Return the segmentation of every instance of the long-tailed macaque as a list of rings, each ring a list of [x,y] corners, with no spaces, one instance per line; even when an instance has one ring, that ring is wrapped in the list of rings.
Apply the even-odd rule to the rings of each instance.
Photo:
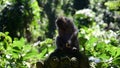
[[[56,41],[57,49],[64,50],[68,49],[71,50],[69,49],[73,50],[77,50],[78,51],[79,50],[78,37],[77,39],[78,31],[73,22],[74,21],[72,21],[69,19],[65,17],[59,17],[58,19],[57,17],[56,23],[55,21],[58,31],[58,35],[56,39]]]

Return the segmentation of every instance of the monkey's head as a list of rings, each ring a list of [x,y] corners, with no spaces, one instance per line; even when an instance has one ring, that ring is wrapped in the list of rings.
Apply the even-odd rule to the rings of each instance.
[[[73,22],[71,21],[72,20],[65,17],[58,17],[55,23],[56,23],[56,25],[60,34],[62,35],[62,34],[65,34],[68,33],[71,34],[72,32],[74,32],[74,29],[75,28]],[[63,33],[61,34],[61,33]]]
[[[65,30],[69,29],[70,27],[71,29],[74,28],[73,23],[71,20],[65,17],[60,17],[58,18],[57,18],[56,22],[55,22],[58,29]]]

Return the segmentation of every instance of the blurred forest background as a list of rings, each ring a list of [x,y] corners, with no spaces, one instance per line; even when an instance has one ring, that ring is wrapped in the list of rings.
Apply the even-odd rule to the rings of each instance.
[[[120,68],[120,0],[0,0],[0,68],[31,68],[35,67],[35,63],[38,61],[43,60],[52,52],[54,51],[56,47],[55,43],[55,39],[58,34],[55,25],[55,21],[58,16],[65,16],[73,20],[75,24],[78,28],[79,29],[79,33],[78,35],[80,47],[80,51],[88,56],[90,63],[91,68]]]

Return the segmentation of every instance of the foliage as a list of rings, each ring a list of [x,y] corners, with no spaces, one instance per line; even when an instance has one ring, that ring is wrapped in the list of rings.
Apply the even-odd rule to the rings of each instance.
[[[116,0],[118,1],[109,1],[104,4],[109,7],[110,10],[119,10],[120,2],[120,1]]]
[[[89,9],[86,9],[80,10],[76,12],[75,19],[77,19],[76,22],[78,26],[79,29],[81,27],[79,36],[80,44],[81,46],[82,44],[83,48],[79,47],[81,48],[81,51],[85,51],[85,53],[89,55],[89,59],[91,62],[91,67],[104,68],[111,67],[115,67],[119,68],[120,66],[119,62],[120,60],[119,55],[120,57],[120,50],[119,46],[120,42],[118,39],[119,35],[119,31],[107,30],[109,31],[104,30],[104,28],[108,25],[103,22],[104,20],[105,22],[105,19],[103,19],[108,17],[100,17],[99,15],[103,14],[104,10],[103,9],[105,8],[102,8],[98,5],[96,9],[99,12],[94,11],[95,9],[95,7],[93,11],[86,11]],[[110,17],[110,15],[107,20],[109,20],[106,22],[110,23],[108,22],[110,21],[114,23],[114,21],[112,21],[109,19],[114,16],[112,16]],[[112,2],[106,2],[106,5],[110,6],[109,5],[108,3],[111,3],[112,5]],[[99,8],[103,10],[101,10],[97,9]],[[97,20],[97,17],[98,17],[99,20]],[[96,19],[95,16],[97,16]],[[98,0],[97,2],[99,3]],[[113,26],[112,28],[114,28]],[[91,23],[93,24],[90,24]],[[99,24],[96,24],[97,23]],[[80,24],[82,25],[79,25]]]
[[[0,67],[2,68],[6,67],[4,68],[8,67],[13,68],[19,67],[19,68],[23,67],[24,68],[28,67],[32,67],[31,64],[35,64],[39,59],[44,59],[46,55],[47,57],[49,53],[50,54],[54,49],[53,48],[55,47],[52,47],[53,43],[54,42],[50,39],[47,39],[39,44],[40,45],[40,47],[35,46],[38,45],[38,43],[33,43],[35,44],[31,45],[29,43],[28,44],[24,38],[21,38],[19,41],[16,37],[13,42],[10,36],[8,36],[8,32],[5,33],[0,33],[0,48],[1,46],[0,51],[0,63],[1,61]]]
[[[10,36],[8,36],[8,32],[4,33],[0,33],[0,62],[2,62],[0,65],[1,68],[8,67],[12,68],[15,67],[15,68],[20,67],[20,68],[23,67],[23,68],[27,67],[31,67],[30,65],[35,63],[36,62],[40,59],[43,59],[45,56],[46,54],[46,56],[52,52],[54,47],[52,47],[53,43],[51,39],[47,39],[44,41],[40,43],[40,47],[38,47],[38,50],[36,45],[37,43],[32,44],[34,45],[30,45],[29,42],[28,44],[24,38],[21,38],[19,41],[16,37],[13,42]]]
[[[1,21],[0,26],[0,31],[4,32],[8,31],[10,36],[13,38],[16,37],[20,37],[24,36],[24,34],[29,26],[30,22],[31,23],[33,15],[32,12],[32,10],[29,4],[27,4],[31,2],[30,1],[22,0],[18,1],[20,0],[15,0],[15,2],[7,4],[6,4],[5,8],[1,11],[0,18],[0,23]]]
[[[110,30],[108,31],[100,30],[100,26],[99,25],[95,26],[95,25],[91,27],[93,28],[89,28],[85,27],[81,29],[80,30],[79,39],[80,37],[80,42],[83,42],[85,38],[87,40],[83,43],[81,44],[83,45],[87,48],[85,48],[86,54],[90,55],[89,56],[89,60],[93,62],[91,64],[92,68],[94,66],[102,68],[111,67],[117,67],[119,68],[120,66],[119,62],[120,60],[119,55],[120,57],[120,50],[119,46],[120,46],[118,41],[117,38],[116,33]]]
[[[4,35],[4,33],[0,33],[0,41],[1,39],[0,44],[0,48],[1,46],[0,51],[0,63],[1,61],[0,67],[3,68],[9,68],[7,67],[12,68],[20,67],[18,68],[25,67],[29,67],[30,64],[35,63],[36,59],[40,58],[38,56],[38,51],[34,48],[36,47],[29,45],[31,44],[26,43],[25,39],[23,38],[19,39],[21,40],[15,39],[13,42],[10,36],[8,36],[8,32],[7,31]],[[34,56],[35,55],[37,56]]]
[[[55,39],[54,39],[58,33],[58,32],[55,33],[56,29],[55,24],[55,19],[59,16],[66,16],[70,18],[72,18],[79,30],[79,34],[78,35],[80,47],[80,51],[86,54],[88,57],[92,68],[110,68],[114,67],[115,68],[119,68],[120,66],[120,23],[119,25],[120,19],[120,1],[118,0],[85,0],[80,2],[79,0],[65,0],[67,1],[61,0],[1,0],[0,3],[0,55],[0,59],[1,65],[0,63],[0,68],[25,68],[34,67],[34,66],[37,61],[46,59],[50,53],[54,51],[56,46],[55,45]],[[85,5],[83,5],[81,3],[84,2]]]

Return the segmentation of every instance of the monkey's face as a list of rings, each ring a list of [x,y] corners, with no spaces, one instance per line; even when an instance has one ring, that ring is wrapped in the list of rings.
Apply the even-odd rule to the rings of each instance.
[[[73,32],[71,31],[69,30],[73,30],[74,27],[72,26],[74,26],[73,23],[70,19],[63,17],[61,17],[56,20],[56,25],[59,31],[66,32]]]
[[[63,18],[65,17],[61,17],[56,20],[56,24],[57,28],[61,30],[65,30],[66,22],[67,21]]]

